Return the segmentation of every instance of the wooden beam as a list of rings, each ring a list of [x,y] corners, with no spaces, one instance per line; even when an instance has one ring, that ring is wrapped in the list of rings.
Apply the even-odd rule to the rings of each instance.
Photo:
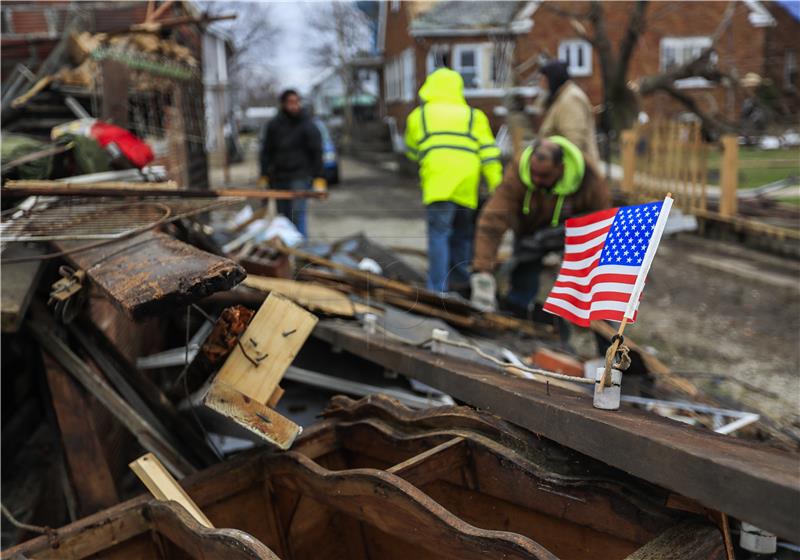
[[[592,398],[502,374],[494,368],[390,341],[383,337],[369,337],[359,327],[323,321],[314,329],[315,336],[349,352],[424,382],[478,408],[491,412],[565,446],[700,502],[705,506],[747,521],[784,538],[793,539],[800,533],[800,480],[798,476],[798,455],[777,451],[765,445],[749,442],[688,426],[628,406],[616,412],[597,410],[592,405]]]
[[[122,62],[111,59],[104,59],[99,62],[102,80],[101,105],[101,119],[123,128],[127,128],[129,114],[128,97],[130,69]]]
[[[649,560],[653,559],[666,560],[722,560],[726,558],[723,540],[719,530],[713,524],[697,521],[687,521],[679,524],[663,533],[626,558],[625,560]]]
[[[417,309],[420,313],[440,317],[449,317],[453,322],[465,327],[510,330],[541,336],[545,335],[542,330],[535,328],[532,323],[496,313],[480,312],[468,303],[457,299],[443,299],[440,295],[422,288],[351,267],[316,255],[275,243],[274,248],[279,251],[317,265],[341,272],[350,278],[359,281],[371,292],[378,296],[392,292],[394,301],[400,301],[399,296],[405,297],[405,301],[410,304],[418,303]]]
[[[232,197],[254,199],[271,199],[282,200],[305,199],[323,199],[327,197],[326,193],[311,190],[307,191],[297,191],[265,189],[258,190],[243,188],[238,188],[211,190],[193,190],[179,188],[173,180],[160,183],[140,183],[124,181],[110,181],[88,184],[45,180],[10,180],[0,190],[4,196],[11,198],[24,198],[28,196],[112,197],[163,197],[168,195],[180,198],[199,198]]]
[[[314,283],[279,278],[260,276],[250,274],[243,280],[242,285],[250,288],[269,293],[273,292],[281,294],[300,305],[312,311],[319,311],[327,314],[348,317],[352,317],[359,313],[370,312],[376,314],[381,314],[379,310],[363,304],[354,302],[341,291]]]
[[[113,478],[99,437],[93,423],[85,394],[81,388],[47,352],[42,355],[53,406],[61,435],[62,444],[79,504],[78,510],[80,518],[116,504],[119,500]]]
[[[28,328],[45,351],[49,354],[67,371],[72,375],[110,411],[137,439],[144,448],[155,453],[176,475],[181,477],[196,470],[179,453],[122,398],[84,362],[79,358],[59,336],[52,319],[45,311],[35,312],[33,320],[27,322]]]
[[[302,429],[266,406],[273,397],[286,370],[304,344],[317,322],[317,317],[278,293],[272,292],[263,303],[214,379],[204,401],[207,406],[228,417],[282,449],[288,449]]]
[[[216,463],[219,459],[211,449],[203,436],[197,432],[195,427],[177,412],[174,406],[153,380],[134,368],[129,367],[114,351],[113,346],[99,329],[88,321],[80,328],[74,322],[69,325],[69,331],[115,388],[138,413],[154,427],[161,427],[161,431],[169,437],[169,441],[197,466],[206,466]]]
[[[134,320],[164,310],[172,312],[176,306],[191,303],[218,291],[228,290],[240,282],[245,276],[245,271],[231,260],[199,250],[166,234],[154,231],[149,231],[130,238],[75,253],[69,253],[66,257],[76,269],[86,270],[88,278],[121,310]],[[59,241],[54,244],[60,251],[69,251],[86,244],[82,241]]]
[[[424,486],[442,477],[442,473],[448,473],[461,468],[467,465],[467,447],[464,437],[457,436],[443,443],[410,458],[389,468],[385,471],[399,476],[420,489]]]
[[[165,468],[161,462],[151,453],[146,453],[128,465],[156,499],[164,501],[174,501],[178,503],[196,520],[202,525],[208,528],[215,527],[189,496]]]

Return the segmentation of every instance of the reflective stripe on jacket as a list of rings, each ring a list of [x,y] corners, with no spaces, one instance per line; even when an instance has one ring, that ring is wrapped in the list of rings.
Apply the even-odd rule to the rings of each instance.
[[[502,181],[502,166],[499,149],[496,145],[487,117],[482,111],[469,107],[463,96],[463,80],[457,72],[443,68],[430,74],[418,93],[423,103],[409,115],[406,124],[405,138],[408,158],[420,164],[420,178],[424,204],[440,201],[450,201],[469,208],[477,208],[480,176],[482,172],[491,191]]]

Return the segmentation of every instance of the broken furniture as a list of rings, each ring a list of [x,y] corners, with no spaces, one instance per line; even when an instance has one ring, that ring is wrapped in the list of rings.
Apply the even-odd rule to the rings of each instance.
[[[673,533],[683,534],[679,557],[687,559],[724,559],[723,535],[703,514],[668,507],[669,493],[493,417],[465,407],[448,407],[415,413],[387,398],[373,397],[355,401],[340,397],[332,402],[325,418],[304,433],[290,452],[253,451],[180,481],[186,492],[218,530],[205,529],[175,502],[158,502],[144,495],[6,551],[9,557],[19,554],[29,558],[108,558],[169,557],[208,558],[237,543],[244,558],[449,558],[600,559],[636,558],[637,551],[656,553],[665,541],[674,548]]]

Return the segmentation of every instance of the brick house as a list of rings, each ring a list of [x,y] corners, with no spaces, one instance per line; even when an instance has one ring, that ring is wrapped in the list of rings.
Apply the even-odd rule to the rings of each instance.
[[[539,92],[535,82],[535,68],[542,57],[555,57],[568,62],[573,79],[585,90],[594,106],[602,105],[602,76],[598,54],[591,44],[581,38],[565,12],[586,12],[588,2],[533,1],[513,2],[454,1],[426,2],[393,1],[381,4],[378,41],[384,57],[382,95],[384,113],[402,127],[407,115],[417,103],[416,93],[428,72],[445,64],[460,72],[465,80],[465,95],[469,103],[486,111],[496,129],[501,123],[503,99],[511,86],[529,105]],[[797,115],[800,111],[798,65],[800,20],[785,3],[745,0],[737,4],[730,25],[718,40],[715,55],[718,67],[740,78],[757,76],[768,86],[784,114]],[[658,73],[694,58],[708,45],[725,12],[727,2],[702,1],[650,3],[646,26],[630,62],[628,80]],[[735,121],[747,93],[743,88],[723,88],[698,77],[676,82],[676,87],[695,98],[702,109]],[[627,29],[633,1],[603,2],[606,28],[615,51]],[[642,109],[651,116],[674,116],[686,111],[681,104],[661,92],[642,99]],[[511,76],[514,71],[518,77],[515,85]]]

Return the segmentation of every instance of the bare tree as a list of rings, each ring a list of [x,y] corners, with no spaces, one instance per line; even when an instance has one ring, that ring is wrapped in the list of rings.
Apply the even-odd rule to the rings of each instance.
[[[200,2],[201,8],[214,15],[236,13],[237,19],[216,23],[230,35],[233,45],[233,52],[228,62],[228,69],[233,92],[239,104],[246,106],[272,104],[277,93],[276,88],[275,68],[269,63],[277,51],[281,36],[281,29],[273,22],[273,5],[263,2],[223,1],[216,0]]]
[[[720,36],[728,29],[737,2],[730,2],[712,37],[711,45],[705,49],[694,59],[660,73],[640,78],[636,83],[631,83],[628,76],[629,67],[640,37],[645,31],[648,20],[656,20],[659,14],[649,8],[647,0],[639,0],[632,5],[625,33],[615,49],[610,39],[606,24],[604,2],[593,0],[584,11],[571,11],[545,3],[546,8],[568,18],[576,32],[597,50],[603,79],[603,105],[602,128],[613,134],[632,125],[639,111],[639,97],[662,91],[677,100],[700,118],[708,134],[713,136],[723,131],[731,129],[733,125],[720,117],[704,112],[694,98],[675,87],[675,80],[691,77],[702,77],[712,82],[732,87],[737,82],[717,67],[713,54]],[[675,9],[674,3],[661,3],[657,9]]]
[[[358,92],[359,84],[357,75],[351,64],[354,58],[368,53],[371,46],[371,24],[367,17],[352,1],[338,1],[322,4],[313,4],[308,7],[307,18],[310,31],[309,41],[310,47],[308,53],[311,64],[319,70],[333,68],[344,86],[344,118],[343,143],[347,146],[351,142],[353,126],[353,99]]]

